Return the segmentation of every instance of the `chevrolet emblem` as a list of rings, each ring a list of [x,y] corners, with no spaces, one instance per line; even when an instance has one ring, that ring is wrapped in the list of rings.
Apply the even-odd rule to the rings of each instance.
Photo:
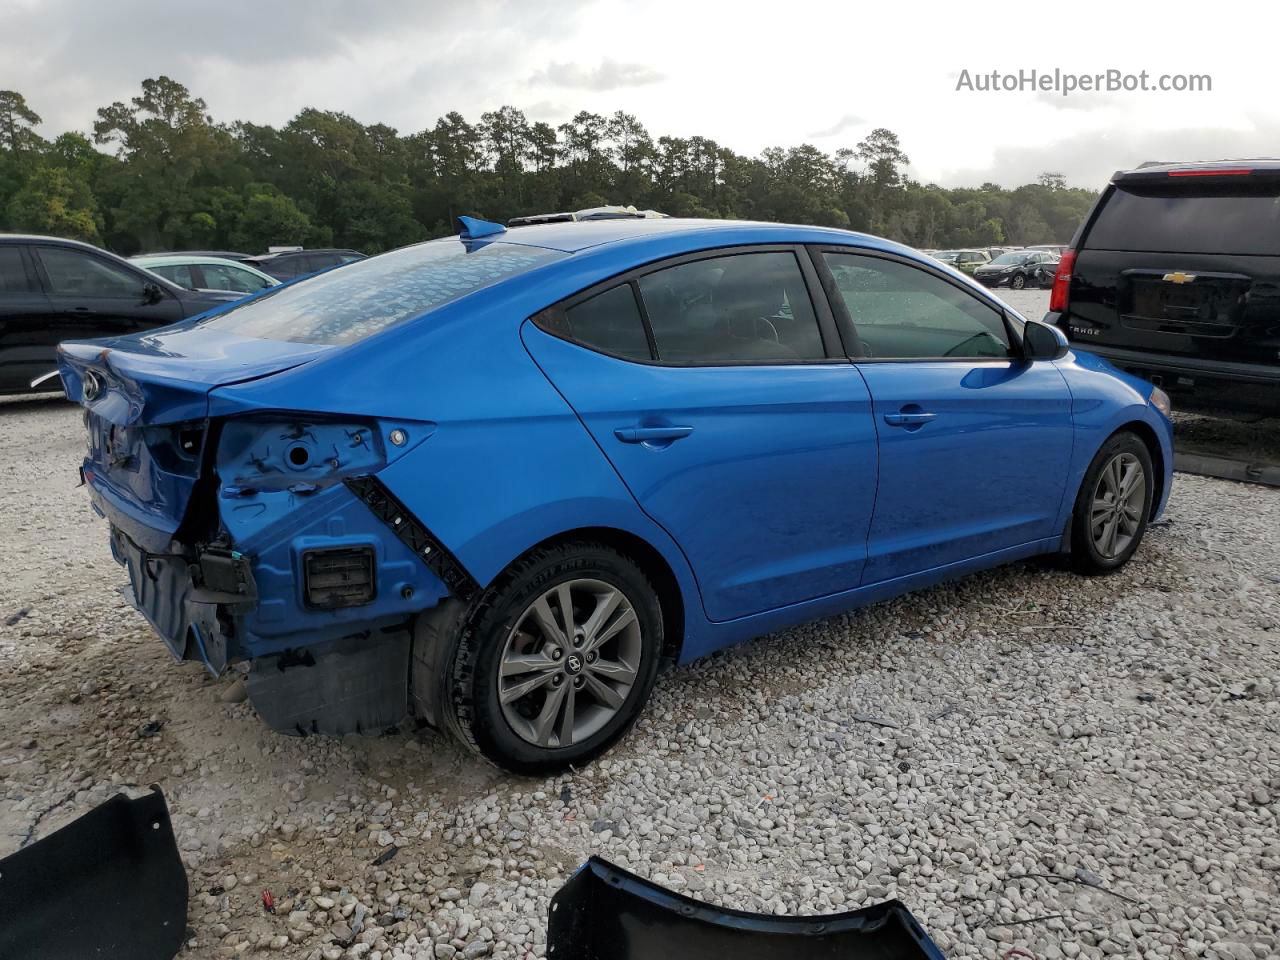
[[[1163,281],[1179,284],[1183,284],[1192,282],[1196,279],[1196,275],[1182,272],[1178,272],[1168,273],[1163,276]]]

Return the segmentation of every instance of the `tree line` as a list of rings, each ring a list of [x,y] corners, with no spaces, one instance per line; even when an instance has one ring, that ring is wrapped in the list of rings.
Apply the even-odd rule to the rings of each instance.
[[[531,121],[513,105],[482,114],[476,124],[452,111],[417,133],[403,134],[384,124],[365,125],[345,113],[306,108],[281,128],[244,122],[218,123],[184,85],[164,76],[143,80],[139,96],[98,109],[91,136],[74,130],[46,140],[35,131],[42,121],[34,106],[16,91],[0,91],[0,231],[41,233],[83,239],[123,254],[174,249],[234,249],[255,253],[277,244],[348,247],[371,253],[454,232],[454,217],[464,214],[492,220],[614,203],[632,204],[677,216],[734,218],[815,224],[861,230],[925,248],[1067,242],[1094,199],[1094,192],[1067,187],[1061,174],[1043,173],[1036,182],[1009,189],[993,184],[949,190],[906,177],[908,157],[894,132],[880,127],[854,146],[827,153],[807,144],[745,156],[704,137],[654,137],[635,116],[619,111],[609,116],[583,111],[559,126]]]

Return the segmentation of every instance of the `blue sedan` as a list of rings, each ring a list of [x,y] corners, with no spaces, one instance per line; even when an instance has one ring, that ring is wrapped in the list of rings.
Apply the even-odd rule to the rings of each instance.
[[[214,673],[243,670],[252,704],[274,729],[300,734],[382,730],[413,715],[512,771],[539,775],[593,759],[623,735],[647,701],[659,669],[791,625],[1033,555],[1056,555],[1083,575],[1106,574],[1129,561],[1169,494],[1173,458],[1167,396],[1088,353],[1072,352],[1057,329],[1020,317],[965,276],[904,246],[865,235],[803,226],[633,217],[510,227],[469,220],[461,234],[379,255],[155,332],[61,346],[61,374],[69,396],[84,406],[89,441],[82,474],[140,610],[178,658],[201,660]]]

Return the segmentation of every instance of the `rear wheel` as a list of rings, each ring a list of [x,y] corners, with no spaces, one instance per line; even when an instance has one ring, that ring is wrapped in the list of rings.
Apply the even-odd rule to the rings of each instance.
[[[1086,473],[1076,501],[1072,521],[1070,558],[1072,567],[1078,572],[1093,575],[1108,573],[1124,565],[1138,548],[1147,527],[1154,490],[1154,475],[1149,451],[1140,438],[1130,432],[1121,432],[1110,438],[1097,454]]]
[[[634,722],[652,690],[662,646],[662,618],[657,594],[641,570],[625,556],[602,544],[574,543],[538,551],[516,563],[487,594],[466,624],[453,667],[453,726],[468,744],[496,764],[519,774],[542,775],[591,761],[617,741]]]

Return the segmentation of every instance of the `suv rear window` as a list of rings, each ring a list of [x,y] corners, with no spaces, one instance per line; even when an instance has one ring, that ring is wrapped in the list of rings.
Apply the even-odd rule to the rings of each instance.
[[[415,245],[363,260],[273,291],[204,321],[211,326],[247,337],[329,345],[351,344],[505,278],[568,256],[559,251],[498,242],[469,247],[453,237]]]
[[[1280,185],[1273,181],[1244,187],[1204,188],[1196,190],[1141,187],[1117,187],[1104,204],[1083,245],[1087,248],[1125,251],[1259,255],[1280,255]]]

